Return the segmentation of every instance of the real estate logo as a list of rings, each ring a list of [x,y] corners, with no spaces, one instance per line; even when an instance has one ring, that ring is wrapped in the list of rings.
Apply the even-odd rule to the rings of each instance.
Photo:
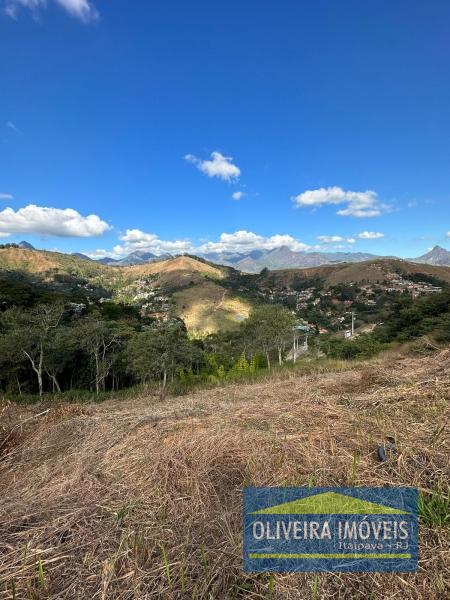
[[[418,552],[418,495],[416,488],[244,488],[244,537],[243,541],[244,571],[249,572],[331,571],[336,572],[409,572],[417,570]]]

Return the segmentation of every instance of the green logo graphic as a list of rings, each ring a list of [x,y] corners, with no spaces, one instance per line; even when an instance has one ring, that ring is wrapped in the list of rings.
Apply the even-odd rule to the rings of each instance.
[[[280,504],[263,509],[251,512],[252,515],[263,514],[338,514],[362,514],[366,515],[373,514],[408,514],[406,511],[367,501],[357,498],[334,492],[325,492],[325,493],[314,495],[289,502]]]

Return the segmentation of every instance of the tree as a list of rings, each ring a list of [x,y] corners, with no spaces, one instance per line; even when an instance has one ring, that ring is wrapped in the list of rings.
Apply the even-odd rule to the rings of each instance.
[[[286,308],[278,305],[267,305],[254,308],[245,324],[246,336],[250,343],[254,345],[265,354],[269,370],[271,366],[270,359],[270,351],[275,348],[278,350],[278,359],[280,366],[283,361],[283,352],[287,341],[293,334],[293,328],[296,321],[295,316],[290,313]]]
[[[177,369],[190,367],[193,359],[193,351],[199,348],[193,348],[188,338],[184,324],[176,319],[169,322],[156,324],[150,328],[134,335],[128,345],[126,353],[129,369],[137,378],[144,383],[153,378],[161,380],[161,396],[164,397],[167,383],[169,377],[174,378]]]
[[[203,344],[206,352],[215,355],[216,365],[223,365],[226,370],[231,369],[234,364],[241,354],[246,351],[249,344],[247,339],[245,323],[242,323],[238,331],[220,331],[210,335],[205,339]]]
[[[274,323],[276,330],[275,337],[275,341],[278,352],[279,365],[281,365],[283,361],[283,355],[287,341],[287,340],[291,341],[295,337],[293,332],[296,322],[296,318],[290,311],[280,307],[274,315],[275,322]]]
[[[124,338],[124,333],[103,321],[92,317],[87,317],[80,328],[80,337],[82,346],[89,356],[94,369],[94,381],[96,394],[99,395],[100,389],[105,390],[105,382],[118,355],[118,351]]]
[[[64,314],[64,307],[60,304],[41,304],[31,310],[25,311],[18,309],[11,309],[5,312],[2,316],[3,325],[6,330],[7,343],[14,355],[24,356],[29,362],[37,380],[39,392],[39,396],[43,396],[43,383],[44,363],[48,349]]]
[[[54,334],[49,341],[44,367],[45,372],[52,384],[52,392],[61,392],[59,378],[64,371],[73,368],[75,363],[77,350],[79,349],[80,342],[78,328],[62,324],[56,329]]]
[[[403,341],[435,331],[439,332],[440,339],[446,340],[450,338],[448,324],[450,317],[450,292],[447,288],[440,293],[421,297],[414,300],[409,296],[400,297],[394,302],[390,312],[384,317],[384,324],[375,329],[375,336],[382,341],[387,342],[395,340]]]

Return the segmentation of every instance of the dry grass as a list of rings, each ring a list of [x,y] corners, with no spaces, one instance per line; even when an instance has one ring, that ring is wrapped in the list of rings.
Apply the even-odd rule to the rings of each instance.
[[[156,262],[125,267],[126,276],[131,275],[141,277],[146,275],[157,274],[162,278],[162,283],[176,283],[181,278],[191,278],[194,274],[198,274],[216,279],[222,279],[224,276],[224,272],[219,266],[215,267],[210,264],[192,258],[188,256],[178,256],[178,257]]]
[[[86,407],[53,407],[43,416],[29,419],[47,408],[6,406],[2,418],[9,431],[21,419],[24,423],[15,444],[9,445],[0,462],[0,482],[3,491],[0,511],[1,529],[0,598],[25,598],[62,600],[83,599],[223,599],[227,598],[274,599],[384,598],[437,600],[448,597],[450,576],[448,553],[450,534],[445,527],[431,529],[422,524],[420,538],[420,567],[417,574],[334,574],[244,575],[241,570],[241,490],[244,485],[416,485],[425,492],[449,479],[449,436],[444,426],[450,391],[450,350],[416,358],[397,356],[344,371],[279,378],[273,381],[214,389],[160,402],[150,397]],[[395,436],[400,454],[382,464],[376,460],[376,447],[388,436]],[[357,470],[351,466],[357,456]]]
[[[7,269],[36,273],[43,273],[59,267],[58,263],[53,260],[51,254],[46,254],[38,251],[14,248],[10,248],[6,249],[0,249],[0,268],[9,268]]]
[[[383,280],[386,274],[398,272],[406,277],[411,274],[426,274],[450,283],[450,268],[446,267],[422,264],[394,259],[378,259],[359,263],[354,263],[346,265],[344,269],[336,270],[327,280],[328,285],[334,285],[351,282],[359,283],[363,281],[375,283],[379,280]]]
[[[220,280],[226,277],[226,269],[219,266],[215,267],[211,265],[187,256],[183,256],[145,264],[126,267],[109,266],[93,261],[84,260],[72,255],[55,252],[10,248],[0,250],[0,271],[18,271],[32,275],[43,281],[52,282],[56,275],[64,275],[77,276],[116,292],[126,291],[126,287],[141,278],[152,275],[156,276],[155,284],[173,289],[180,289],[192,285],[201,285],[207,280]]]
[[[322,265],[317,267],[286,269],[270,271],[266,276],[266,281],[279,285],[291,285],[294,280],[300,277],[309,278],[318,277],[324,281],[326,286],[331,286],[342,284],[370,282],[374,284],[385,279],[387,274],[400,273],[406,277],[412,274],[427,274],[450,284],[450,267],[422,264],[396,259],[384,258],[361,262],[351,263],[343,263],[328,265]]]
[[[177,313],[185,322],[189,332],[202,336],[219,331],[226,331],[238,328],[240,322],[248,318],[250,307],[248,303],[232,295],[224,288],[211,281],[207,281],[193,287],[189,287],[177,292],[173,296]]]

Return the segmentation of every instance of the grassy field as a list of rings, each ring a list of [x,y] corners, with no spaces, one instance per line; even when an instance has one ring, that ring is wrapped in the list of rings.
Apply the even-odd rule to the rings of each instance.
[[[130,400],[112,400],[96,405],[3,405],[0,480],[3,491],[0,512],[0,598],[65,599],[193,599],[273,599],[384,598],[441,600],[450,592],[448,479],[450,475],[448,421],[450,349],[420,356],[392,354],[367,363],[329,365],[329,369],[285,370],[258,382],[215,388],[161,401],[147,393]],[[422,493],[419,570],[417,574],[328,574],[244,575],[241,569],[241,490],[246,485],[384,486],[391,485],[417,485]],[[382,464],[377,460],[376,449],[389,435],[395,437],[399,453]]]
[[[209,281],[197,286],[189,287],[177,292],[173,296],[176,308],[176,312],[184,321],[190,333],[203,335],[220,331],[227,331],[231,329],[236,329],[238,325],[248,317],[251,307],[249,303],[239,298],[235,297],[227,290],[213,282]]]

